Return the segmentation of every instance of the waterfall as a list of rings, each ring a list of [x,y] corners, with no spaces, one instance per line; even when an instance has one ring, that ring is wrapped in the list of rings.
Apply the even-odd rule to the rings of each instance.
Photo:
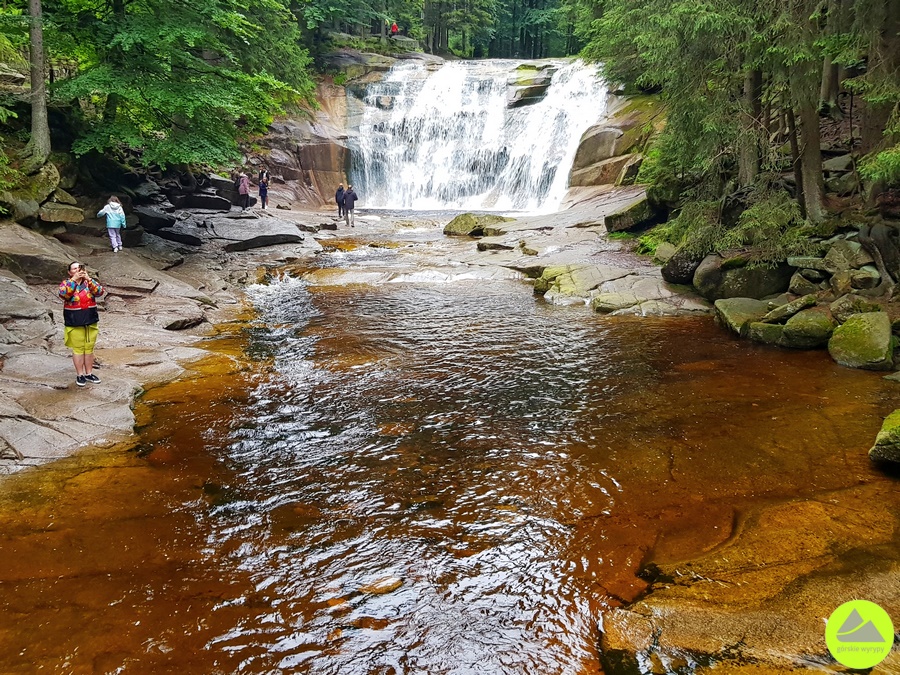
[[[426,210],[436,209],[552,211],[563,201],[568,177],[581,134],[605,115],[607,91],[595,68],[578,61],[540,61],[531,66],[520,61],[493,61],[447,62],[435,70],[422,63],[405,62],[395,65],[380,82],[367,86],[359,131],[351,146],[351,179],[365,207]],[[527,81],[530,72],[534,82],[551,73],[544,97],[533,104],[513,107],[511,94],[525,89],[513,85]]]

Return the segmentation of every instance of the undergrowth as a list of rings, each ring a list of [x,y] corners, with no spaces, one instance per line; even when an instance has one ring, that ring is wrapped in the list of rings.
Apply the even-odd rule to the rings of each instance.
[[[685,204],[676,218],[651,230],[640,237],[637,252],[648,255],[655,255],[658,246],[664,242],[674,245],[692,256],[702,256],[717,251],[741,252],[741,259],[750,267],[773,266],[790,256],[813,255],[817,246],[808,239],[813,229],[801,216],[797,203],[783,190],[760,188],[750,199],[751,204],[740,216],[736,226],[727,229],[721,222],[721,201],[695,201]]]

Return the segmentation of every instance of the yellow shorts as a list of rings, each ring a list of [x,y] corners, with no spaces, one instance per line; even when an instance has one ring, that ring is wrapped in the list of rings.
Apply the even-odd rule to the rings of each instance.
[[[97,323],[86,326],[72,327],[67,326],[64,331],[65,339],[65,345],[73,350],[73,354],[92,354],[99,331]]]

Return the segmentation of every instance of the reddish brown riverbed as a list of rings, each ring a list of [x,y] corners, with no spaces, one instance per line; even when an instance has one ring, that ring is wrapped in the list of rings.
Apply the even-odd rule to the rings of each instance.
[[[749,504],[808,494],[875,478],[865,454],[885,414],[896,407],[897,391],[878,374],[841,369],[822,352],[793,352],[757,347],[734,340],[705,319],[621,319],[593,316],[583,308],[554,308],[535,301],[521,282],[409,283],[310,287],[288,279],[253,291],[261,320],[212,344],[215,353],[193,378],[154,389],[140,402],[138,446],[94,451],[0,482],[0,673],[522,673],[597,673],[597,616],[602,607],[632,599],[644,589],[635,574],[647,559],[676,560],[710,549],[730,537],[734,521]]]

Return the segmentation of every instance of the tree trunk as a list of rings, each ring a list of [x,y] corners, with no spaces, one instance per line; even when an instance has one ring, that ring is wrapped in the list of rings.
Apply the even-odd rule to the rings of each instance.
[[[805,196],[803,182],[803,174],[801,170],[801,164],[795,117],[793,109],[789,106],[787,110],[787,116],[788,131],[791,150],[792,164],[796,186],[796,197],[802,217],[806,218],[807,215],[805,203]]]
[[[823,202],[824,184],[820,142],[820,135],[818,107],[818,94],[821,74],[810,63],[804,68],[802,64],[797,66],[793,90],[800,116],[800,130],[799,134],[801,170],[803,175],[804,201],[808,218],[814,222],[821,222],[824,218]]]
[[[896,76],[896,72],[900,65],[900,4],[895,0],[884,0],[884,19],[871,39],[869,58],[869,71],[866,76],[867,80],[876,87],[882,81]],[[861,152],[866,154],[880,148],[884,142],[884,132],[896,102],[888,101],[873,103],[866,101],[864,96],[861,111]]]
[[[745,187],[750,185],[756,180],[760,166],[759,140],[760,132],[762,77],[760,69],[753,69],[746,74],[744,88],[745,117],[740,149],[738,178],[740,186]]]
[[[832,62],[831,57],[825,57],[823,67],[823,71],[820,92],[820,105],[822,110],[829,115],[833,116],[840,111],[838,104],[839,84],[839,68],[838,64]]]
[[[30,28],[30,69],[31,91],[31,137],[24,154],[26,159],[23,168],[26,173],[33,173],[45,164],[51,150],[51,142],[48,122],[46,88],[44,76],[44,57],[42,23],[42,9],[41,0],[29,0]]]

